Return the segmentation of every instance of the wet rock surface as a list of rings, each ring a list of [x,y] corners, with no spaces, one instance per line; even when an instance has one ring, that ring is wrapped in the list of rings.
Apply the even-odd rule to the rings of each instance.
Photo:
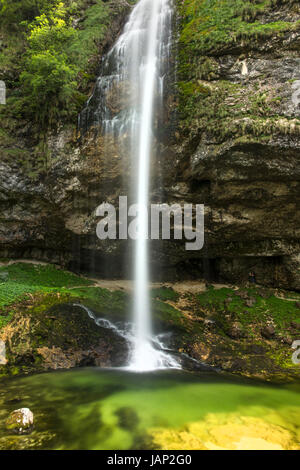
[[[8,369],[26,373],[33,371],[51,370],[90,366],[108,367],[125,365],[129,352],[127,342],[113,331],[96,325],[95,321],[89,317],[85,311],[78,306],[62,302],[52,297],[46,301],[54,306],[40,305],[25,312],[17,314],[7,328],[0,332],[6,344]]]

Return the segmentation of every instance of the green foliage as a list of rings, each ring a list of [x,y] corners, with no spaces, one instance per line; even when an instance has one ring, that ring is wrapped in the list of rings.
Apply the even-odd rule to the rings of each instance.
[[[63,4],[59,2],[58,6],[48,13],[35,18],[34,22],[30,26],[30,33],[28,38],[29,48],[25,62],[25,69],[20,77],[25,97],[24,102],[25,108],[43,125],[50,123],[50,124],[61,116],[61,110],[66,110],[68,114],[73,111],[72,106],[67,105],[71,103],[76,92],[77,84],[76,79],[78,72],[78,68],[70,62],[67,52],[68,45],[76,33],[67,23],[64,18],[66,14],[66,11]]]
[[[24,104],[27,110],[31,112],[39,122],[43,125],[52,123],[64,114],[63,109],[68,114],[73,111],[72,100],[76,92],[77,85],[76,81],[77,69],[71,65],[67,64],[64,56],[59,57],[52,55],[50,51],[46,51],[35,54],[28,58],[26,65],[26,69],[21,75],[21,80],[25,95]]]
[[[199,52],[206,52],[220,46],[229,45],[243,39],[244,40],[272,35],[275,32],[280,33],[288,30],[292,27],[297,27],[298,23],[292,23],[280,21],[267,23],[262,23],[259,21],[253,21],[260,13],[271,7],[271,0],[265,0],[245,1],[243,0],[186,0],[182,3],[181,10],[184,20],[184,25],[180,40]]]
[[[7,272],[8,276],[7,280],[0,279],[0,307],[6,306],[20,300],[30,294],[38,292],[51,292],[52,290],[56,291],[59,289],[66,289],[77,286],[91,285],[91,282],[84,278],[79,277],[71,273],[58,269],[51,265],[37,265],[21,263],[17,263],[9,266],[4,266],[0,268],[0,275]]]
[[[296,2],[279,2],[272,0],[186,0],[182,2],[178,0],[178,5],[181,15],[181,29],[179,45],[178,84],[180,95],[179,109],[182,131],[191,135],[206,132],[221,143],[231,138],[239,139],[248,136],[255,141],[268,138],[275,134],[300,134],[300,119],[291,120],[282,118],[276,97],[271,91],[267,93],[256,90],[245,96],[243,83],[235,85],[228,81],[220,80],[216,56],[239,51],[242,66],[242,58],[246,58],[250,49],[259,49],[263,41],[271,38],[283,36],[286,32],[299,30],[300,22],[266,21],[265,15],[270,15],[274,6],[279,9],[279,4],[291,4]]]
[[[83,303],[96,312],[100,316],[108,317],[113,320],[119,320],[124,319],[125,313],[128,312],[129,306],[129,298],[127,294],[121,291],[111,291],[98,287],[88,287],[86,288],[77,288],[71,291],[70,292],[73,298],[78,298]]]
[[[78,42],[75,44],[79,46],[79,50],[82,56],[84,53],[86,59],[86,50],[93,49],[93,52],[96,52],[96,48],[103,39],[104,38],[109,20],[109,12],[107,8],[102,1],[98,1],[98,2],[87,10],[82,30],[79,30],[78,38]]]
[[[52,265],[39,265],[23,263],[17,263],[0,268],[0,278],[5,278],[4,273],[8,274],[7,279],[0,279],[0,328],[8,323],[12,318],[13,314],[10,310],[16,302],[22,302],[30,298],[36,298],[38,302],[37,311],[43,311],[48,307],[47,298],[52,302],[80,302],[89,307],[99,316],[107,317],[113,321],[124,320],[130,309],[130,298],[128,294],[120,290],[112,291],[102,288],[93,286],[93,282],[87,279],[57,268]],[[183,327],[183,318],[181,312],[165,302],[169,300],[178,301],[179,294],[170,288],[158,288],[152,290],[152,302],[155,319],[160,325],[172,325],[176,327]]]
[[[12,94],[8,93],[8,98],[10,111],[18,118],[26,117],[36,121],[39,126],[45,129],[50,125],[54,125],[61,119],[74,120],[88,96],[84,92],[93,73],[100,44],[104,37],[111,13],[109,6],[100,0],[96,0],[92,5],[88,1],[30,0],[21,1],[1,0],[1,8],[0,27],[6,31],[15,30],[18,44],[18,48],[12,43],[0,53],[1,62],[9,69],[14,69],[19,76],[20,84],[13,84],[14,90]],[[24,32],[26,32],[26,41],[24,45]],[[21,56],[16,60],[17,55]],[[26,52],[22,54],[26,47]]]
[[[5,316],[1,316],[0,314],[0,329],[4,327],[10,322],[13,317],[13,313],[11,312],[7,313]]]
[[[80,86],[84,88],[89,78],[89,74],[91,70],[92,57],[97,55],[101,42],[104,38],[110,18],[109,9],[102,1],[98,0],[96,4],[87,9],[84,20],[82,24],[82,28],[77,30],[68,48],[68,54],[72,59],[72,60],[79,68],[79,80]],[[96,61],[98,63],[97,58]]]
[[[56,4],[58,3],[58,0],[0,0],[0,24],[5,26],[9,29],[18,31],[22,24],[23,21],[32,21],[36,16],[40,15],[42,11],[46,11],[52,8]]]
[[[93,309],[99,315],[108,316],[116,320],[120,319],[124,319],[125,312],[128,312],[129,299],[127,294],[121,291],[111,291],[97,287],[93,287],[94,282],[84,278],[60,269],[52,265],[41,265],[22,263],[17,263],[11,265],[0,267],[0,328],[9,322],[13,315],[9,313],[8,307],[18,302],[22,302],[29,299],[37,298],[42,311],[50,305],[44,303],[49,299],[53,302],[62,301],[66,301],[81,302]],[[1,279],[6,277],[4,273],[8,274],[7,279]]]
[[[47,14],[43,13],[41,16],[37,16],[29,26],[30,31],[28,39],[31,51],[34,52],[40,52],[46,50],[58,54],[64,53],[65,50],[68,49],[69,42],[73,39],[76,34],[75,30],[69,25],[66,19],[66,10],[62,2],[57,5],[58,6]]]

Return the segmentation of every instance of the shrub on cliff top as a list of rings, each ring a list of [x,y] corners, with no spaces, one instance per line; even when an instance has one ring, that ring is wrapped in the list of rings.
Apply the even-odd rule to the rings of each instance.
[[[12,91],[12,95],[8,89],[8,100],[11,111],[37,122],[39,126],[44,128],[57,122],[61,119],[71,119],[76,118],[78,112],[87,98],[85,92],[90,75],[92,64],[91,58],[97,55],[100,43],[103,39],[109,19],[110,7],[101,0],[97,0],[92,4],[85,0],[80,1],[38,0],[25,0],[25,2],[13,2],[9,0],[0,0],[0,27],[9,35],[9,31],[15,30],[25,52],[21,56],[20,47],[14,53],[20,55],[18,59],[20,87]],[[12,55],[14,52],[11,48],[0,53],[4,59],[7,54]],[[26,32],[24,44],[24,32]]]

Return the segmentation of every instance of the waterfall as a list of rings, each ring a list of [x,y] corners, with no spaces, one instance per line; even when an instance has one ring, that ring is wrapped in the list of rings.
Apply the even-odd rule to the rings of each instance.
[[[103,61],[101,74],[97,81],[95,90],[80,117],[80,127],[84,129],[92,126],[101,129],[107,151],[117,146],[123,149],[123,156],[130,160],[132,179],[131,199],[137,204],[138,210],[136,224],[138,228],[134,246],[134,258],[133,265],[134,283],[133,316],[135,327],[135,342],[129,368],[139,371],[168,367],[177,367],[176,361],[154,347],[151,319],[151,308],[149,294],[149,276],[148,269],[149,261],[147,208],[149,204],[151,159],[155,157],[155,146],[154,131],[159,115],[162,111],[164,91],[164,78],[169,68],[172,40],[172,0],[140,0],[133,9],[123,32]]]

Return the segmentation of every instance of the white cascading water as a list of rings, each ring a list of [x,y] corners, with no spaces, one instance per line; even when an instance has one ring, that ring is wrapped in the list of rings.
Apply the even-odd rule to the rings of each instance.
[[[148,245],[147,241],[148,229],[148,222],[147,211],[142,210],[149,205],[149,182],[150,162],[152,147],[152,129],[154,118],[154,98],[156,93],[162,92],[159,87],[161,53],[164,40],[166,33],[171,33],[163,28],[172,26],[168,22],[171,16],[170,2],[166,0],[141,0],[137,6],[127,26],[125,34],[135,36],[135,40],[142,43],[145,49],[141,51],[135,50],[136,57],[133,59],[136,63],[139,80],[139,100],[140,114],[137,137],[138,151],[137,159],[138,167],[138,173],[136,191],[136,201],[140,208],[138,215],[137,224],[139,232],[135,245],[135,263],[134,314],[136,329],[135,345],[132,360],[130,367],[135,370],[145,371],[168,366],[165,355],[153,347],[150,339],[152,335],[151,326],[151,315],[149,298],[148,261]],[[171,43],[167,37],[167,46]]]
[[[133,311],[135,330],[132,355],[128,369],[139,371],[154,370],[160,368],[179,368],[177,361],[167,353],[154,347],[155,341],[152,331],[151,310],[149,295],[149,277],[148,273],[149,257],[147,237],[148,237],[148,222],[147,211],[143,210],[149,206],[150,163],[155,150],[153,131],[157,115],[162,109],[164,89],[164,78],[169,67],[172,41],[172,0],[140,0],[133,9],[123,33],[106,57],[102,66],[102,73],[98,79],[95,91],[80,117],[80,128],[92,125],[101,127],[103,136],[120,142],[125,139],[129,140],[128,146],[131,159],[131,167],[134,174],[132,199],[140,208],[137,219],[138,234],[134,244],[134,294]],[[121,102],[120,108],[116,113],[108,101],[112,96]]]
[[[134,350],[136,343],[136,333],[132,327],[133,325],[129,323],[120,322],[114,323],[102,317],[97,317],[93,311],[84,305],[75,303],[73,306],[82,308],[87,313],[90,318],[94,320],[97,326],[114,331],[117,335],[125,339]],[[152,343],[157,347],[150,352],[156,356],[159,350],[159,356],[157,356],[157,362],[155,365],[155,369],[150,369],[153,370],[163,368],[181,368],[178,361],[165,349],[165,339],[168,339],[169,334],[165,333],[151,338]],[[133,362],[123,369],[137,371],[144,371],[144,369],[138,369]]]

